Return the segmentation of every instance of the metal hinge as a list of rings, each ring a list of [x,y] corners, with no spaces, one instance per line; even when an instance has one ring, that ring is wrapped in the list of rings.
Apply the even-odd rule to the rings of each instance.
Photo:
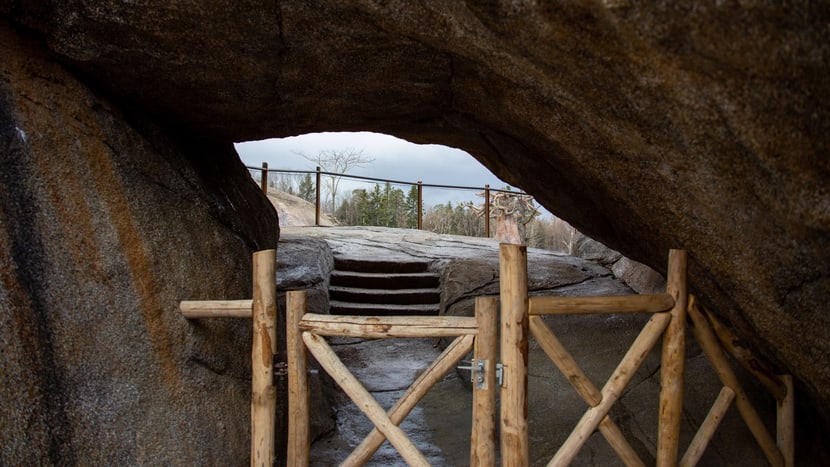
[[[463,365],[459,365],[457,369],[467,370],[471,372],[470,381],[475,384],[477,389],[485,389],[486,360],[477,359],[474,365],[472,361],[462,361]],[[500,363],[496,363],[495,376],[497,387],[502,386],[503,376],[503,365]]]

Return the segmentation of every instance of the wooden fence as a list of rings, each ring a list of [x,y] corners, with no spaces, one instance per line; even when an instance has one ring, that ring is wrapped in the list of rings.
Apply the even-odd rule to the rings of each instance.
[[[658,420],[658,440],[656,458],[658,466],[693,466],[698,462],[732,400],[772,466],[794,466],[792,378],[788,375],[774,376],[754,365],[753,373],[769,388],[778,401],[777,445],[752,406],[727,361],[719,341],[695,300],[686,290],[686,252],[679,250],[670,251],[666,292],[662,294],[603,297],[528,297],[526,248],[522,246],[502,244],[500,248],[501,344],[505,383],[501,390],[501,452],[503,465],[528,466],[527,379],[528,334],[532,335],[587,404],[588,409],[548,465],[553,466],[569,465],[592,433],[598,429],[627,466],[645,465],[608,414],[612,406],[621,396],[626,386],[658,340],[662,337],[661,385]],[[596,387],[542,319],[542,315],[577,314],[581,313],[652,313],[651,317],[601,390]],[[685,335],[687,312],[696,339],[716,370],[724,387],[685,453],[679,460],[679,440],[684,381]],[[743,349],[740,361],[757,362]]]
[[[686,252],[671,250],[665,294],[592,297],[528,296],[527,257],[524,246],[504,244],[500,245],[500,297],[477,297],[474,317],[350,316],[307,313],[306,291],[288,291],[286,300],[289,424],[287,462],[293,466],[308,466],[310,445],[308,415],[309,409],[306,348],[376,426],[341,465],[362,465],[388,439],[409,465],[428,465],[426,459],[398,426],[428,390],[473,348],[475,362],[470,464],[476,466],[496,465],[496,387],[500,387],[500,450],[502,466],[529,466],[527,384],[529,335],[533,336],[589,407],[548,465],[568,466],[592,433],[598,429],[627,466],[645,465],[608,413],[655,344],[662,337],[662,359],[656,460],[658,466],[696,466],[730,404],[734,403],[771,466],[794,466],[794,398],[792,376],[772,374],[719,323],[686,289]],[[265,250],[253,254],[253,299],[222,301],[181,301],[180,311],[188,319],[231,317],[252,319],[251,466],[273,466],[276,392],[273,384],[276,316],[275,250]],[[456,337],[387,413],[338,359],[324,338],[331,336],[378,338],[413,337]],[[541,316],[582,313],[648,313],[652,315],[601,390],[593,384]],[[724,386],[683,456],[679,455],[680,418],[683,401],[686,325],[688,316],[693,334]],[[769,433],[725,357],[728,352],[768,389],[777,402],[776,439]],[[501,309],[501,337],[502,383],[496,381],[499,298]]]

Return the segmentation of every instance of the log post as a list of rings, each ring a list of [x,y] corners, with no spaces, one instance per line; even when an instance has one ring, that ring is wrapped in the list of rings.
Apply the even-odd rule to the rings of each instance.
[[[795,444],[794,437],[794,412],[795,412],[793,379],[791,375],[780,375],[779,378],[786,387],[786,395],[782,401],[777,402],[777,444],[784,459],[784,466],[791,467],[795,465],[795,459],[794,448]]]
[[[321,208],[321,167],[317,166],[316,169],[315,200],[315,226],[320,226]]]
[[[478,326],[478,332],[475,338],[473,368],[479,360],[484,362],[483,387],[474,382],[473,391],[472,426],[470,463],[471,467],[486,467],[495,465],[496,437],[496,394],[497,390],[496,369],[496,361],[498,357],[498,298],[478,296],[475,300],[475,313]]]
[[[276,346],[276,250],[270,249],[253,253],[253,297],[252,308],[253,333],[252,356],[251,437],[251,465],[258,467],[272,467],[275,453],[274,431],[275,425],[276,392],[273,379],[273,357]]]
[[[527,252],[525,246],[502,243],[500,247],[500,292],[502,317],[501,322],[501,348],[503,368],[503,383],[500,393],[501,406],[500,414],[502,466],[527,466],[529,462],[529,448],[527,414],[528,316]]]
[[[309,462],[310,441],[309,408],[310,410],[306,352],[299,328],[299,324],[307,308],[307,291],[289,291],[286,295],[286,326],[288,389],[288,399],[289,421],[288,426],[287,465],[301,467],[308,466]]]
[[[687,269],[687,256],[685,250],[674,250],[669,251],[667,282],[667,293],[674,298],[674,307],[670,310],[671,320],[663,338],[661,377],[661,386],[659,406],[657,465],[662,467],[676,466],[678,458],[678,449],[684,388],[685,348],[685,329],[687,298],[686,273]]]

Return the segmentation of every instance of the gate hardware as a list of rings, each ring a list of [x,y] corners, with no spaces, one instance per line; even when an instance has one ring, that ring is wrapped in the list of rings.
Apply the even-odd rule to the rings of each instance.
[[[457,366],[457,369],[466,370],[470,371],[470,381],[475,384],[477,389],[485,389],[485,361],[487,360],[477,359],[474,365],[472,361],[463,361],[461,362],[467,365],[461,365]],[[502,386],[503,372],[503,365],[500,363],[496,363],[495,374],[497,387]]]
[[[280,362],[274,361],[273,366],[273,375],[279,377],[283,377],[287,376],[288,372],[287,363],[285,362]]]
[[[279,377],[283,377],[287,376],[288,372],[287,363],[285,362],[280,362],[274,361],[274,368],[273,372],[274,376]],[[311,368],[313,369],[307,369],[307,373],[315,375],[319,373],[319,370]]]

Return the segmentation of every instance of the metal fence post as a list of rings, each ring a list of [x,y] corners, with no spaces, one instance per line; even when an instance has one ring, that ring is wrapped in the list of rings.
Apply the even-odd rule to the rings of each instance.
[[[485,222],[485,237],[488,238],[490,237],[490,185],[486,183],[484,192],[485,204],[485,210],[484,214]]]
[[[315,216],[315,225],[320,227],[321,196],[320,195],[321,191],[320,187],[321,183],[321,169],[318,165],[316,168],[316,187]]]
[[[423,227],[423,208],[422,210],[423,204],[423,198],[422,193],[423,189],[423,185],[422,181],[417,181],[417,190],[418,194],[417,203],[417,229],[422,231]]]
[[[263,161],[261,172],[261,188],[263,193],[267,195],[268,191],[268,163]]]

